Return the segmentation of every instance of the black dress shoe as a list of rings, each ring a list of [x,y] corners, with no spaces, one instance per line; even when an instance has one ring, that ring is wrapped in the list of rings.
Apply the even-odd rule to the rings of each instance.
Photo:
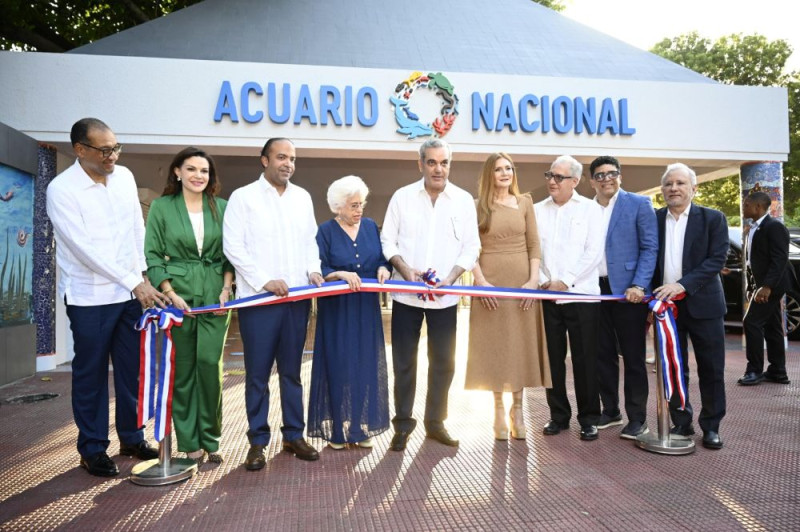
[[[394,451],[402,451],[406,448],[408,440],[411,434],[411,431],[397,431],[394,435],[391,442],[390,448]]]
[[[297,439],[283,442],[283,450],[294,454],[297,458],[308,461],[314,461],[319,459],[319,455],[318,451],[306,442],[303,437]]]
[[[569,424],[565,425],[560,424],[553,420],[551,420],[543,427],[543,435],[555,435],[559,434],[562,430],[566,430]]]
[[[580,432],[580,439],[586,441],[592,441],[598,439],[598,428],[594,425],[590,425],[581,427]]]
[[[266,459],[264,451],[265,445],[252,444],[249,450],[244,464],[246,469],[250,471],[254,471],[262,469],[266,463]]]
[[[717,450],[723,448],[723,443],[718,433],[714,431],[706,431],[703,436],[702,443],[705,448]]]
[[[784,384],[790,384],[790,380],[786,374],[780,375],[773,374],[769,372],[763,372],[763,379],[773,383]]]
[[[695,434],[695,430],[691,424],[685,425],[676,425],[671,428],[670,433],[671,435],[687,439],[691,436]]]
[[[441,443],[448,446],[455,447],[459,447],[459,441],[451,437],[448,432],[445,428],[441,428],[426,432],[426,437],[432,439]]]
[[[738,385],[749,386],[760,384],[765,378],[763,374],[759,373],[751,372],[746,372],[744,376],[738,379]]]
[[[81,467],[85,468],[91,475],[105,477],[111,477],[119,474],[118,468],[112,459],[104,452],[100,452],[88,457],[81,457],[80,463]]]
[[[157,459],[159,455],[158,449],[150,446],[146,440],[143,440],[138,443],[133,445],[120,444],[120,454],[124,456],[132,456],[142,460],[146,460]]]

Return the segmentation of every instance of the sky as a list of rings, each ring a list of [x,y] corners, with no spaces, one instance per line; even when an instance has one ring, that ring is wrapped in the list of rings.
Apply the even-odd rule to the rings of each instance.
[[[787,62],[787,70],[800,70],[800,0],[566,0],[567,9],[561,13],[574,20],[643,49],[647,50],[664,38],[670,38],[696,30],[701,36],[715,40],[722,36],[737,33],[750,34],[759,33],[771,40],[783,39],[789,42],[794,52]]]

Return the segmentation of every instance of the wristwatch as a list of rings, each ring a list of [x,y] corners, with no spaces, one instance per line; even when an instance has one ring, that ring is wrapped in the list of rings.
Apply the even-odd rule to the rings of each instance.
[[[644,287],[637,285],[631,285],[630,289],[631,288],[634,288],[639,290],[643,292],[643,293],[646,291]]]

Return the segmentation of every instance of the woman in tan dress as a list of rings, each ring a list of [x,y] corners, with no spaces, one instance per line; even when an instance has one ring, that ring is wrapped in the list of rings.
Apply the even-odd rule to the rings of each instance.
[[[468,358],[465,389],[493,390],[495,402],[495,416],[494,429],[496,440],[507,440],[509,432],[503,399],[503,392],[512,392],[513,402],[510,412],[511,436],[516,439],[525,439],[526,433],[523,412],[523,387],[551,387],[551,379],[547,354],[541,305],[537,300],[473,298],[470,319]],[[504,153],[493,153],[485,162],[480,176],[477,208],[482,251],[473,272],[475,285],[537,289],[539,284],[540,246],[531,196],[519,194],[516,172],[511,157]]]

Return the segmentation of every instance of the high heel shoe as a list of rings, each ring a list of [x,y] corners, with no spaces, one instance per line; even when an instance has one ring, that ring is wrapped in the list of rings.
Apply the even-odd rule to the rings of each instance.
[[[506,422],[504,409],[501,405],[500,407],[496,407],[495,414],[494,429],[494,433],[495,439],[503,441],[508,440],[509,432]]]
[[[514,439],[523,440],[526,438],[526,428],[524,422],[523,412],[521,403],[513,405],[509,413],[511,424],[511,435]]]

